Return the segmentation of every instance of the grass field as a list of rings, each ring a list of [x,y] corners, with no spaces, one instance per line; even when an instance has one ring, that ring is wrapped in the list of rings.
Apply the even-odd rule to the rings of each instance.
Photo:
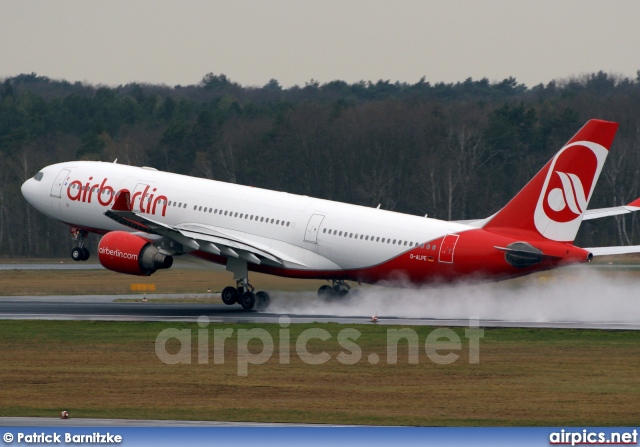
[[[350,366],[339,362],[336,355],[347,352],[337,341],[338,333],[347,326],[335,324],[290,325],[291,362],[285,365],[279,361],[280,325],[212,324],[205,329],[211,339],[206,364],[198,364],[198,325],[182,323],[46,321],[0,321],[0,416],[55,416],[65,409],[74,417],[90,417],[394,425],[637,425],[640,403],[640,332],[580,330],[523,329],[486,329],[480,344],[480,364],[470,364],[464,329],[455,329],[463,344],[458,361],[448,365],[434,364],[425,353],[424,341],[433,328],[415,327],[420,343],[419,364],[409,364],[406,345],[400,345],[398,364],[387,363],[387,331],[397,329],[390,326],[362,325],[348,326],[363,333],[356,343],[363,352],[360,361]],[[206,300],[232,281],[227,271],[195,268],[172,268],[147,278],[130,277],[101,269],[77,271],[28,270],[0,271],[0,288],[2,295],[127,294],[132,283],[155,284],[157,293],[200,294]],[[275,341],[275,354],[263,365],[250,365],[247,377],[238,376],[237,333],[254,328],[265,329]],[[167,365],[156,356],[156,337],[166,328],[187,329],[192,336],[191,364]],[[328,341],[314,340],[308,344],[311,353],[328,352],[332,360],[320,365],[308,365],[296,353],[295,343],[300,333],[309,328],[324,329],[332,336]],[[252,273],[252,284],[267,290],[315,290],[323,281],[296,281]],[[225,344],[224,364],[213,364],[213,336],[215,329],[233,329],[233,335]],[[540,275],[541,282],[569,279],[574,275],[570,269]],[[621,275],[620,270],[599,268],[601,275]],[[622,272],[628,278],[638,278],[640,272],[636,268]],[[368,362],[370,353],[379,354],[380,362],[374,365]],[[179,351],[175,339],[167,348],[173,354]],[[250,352],[260,353],[262,345],[256,340]],[[518,288],[518,280],[508,286]]]
[[[230,273],[223,270],[177,269],[172,268],[149,277],[139,277],[120,274],[103,269],[87,270],[8,270],[0,271],[0,296],[49,295],[76,295],[131,294],[131,284],[155,284],[156,293],[205,293],[209,290],[219,292],[226,286],[235,284]],[[251,272],[251,283],[261,289],[286,291],[317,290],[325,281],[286,279]]]
[[[279,325],[209,325],[210,343],[206,364],[198,364],[198,328],[197,324],[52,321],[0,321],[0,416],[55,416],[64,408],[74,417],[130,418],[403,425],[636,425],[640,411],[640,332],[577,330],[487,329],[480,343],[480,364],[468,364],[468,342],[462,329],[457,331],[462,341],[459,360],[447,365],[434,364],[425,354],[424,341],[433,328],[416,327],[421,346],[418,365],[408,363],[406,344],[400,344],[398,364],[386,364],[386,341],[388,326],[364,325],[351,327],[363,333],[356,343],[362,351],[361,361],[350,366],[336,361],[339,352],[352,353],[337,342],[337,334],[346,326],[331,324],[291,325],[291,362],[283,365],[279,360]],[[238,377],[237,331],[258,327],[268,330],[275,341],[275,354],[263,365],[250,365],[247,377]],[[155,351],[156,336],[166,328],[188,329],[192,335],[192,364],[169,365],[160,361]],[[295,342],[301,332],[312,327],[325,329],[332,335],[328,341],[314,340],[308,343],[310,353],[328,352],[332,360],[320,365],[308,365],[296,353]],[[213,364],[213,329],[234,329],[225,346],[224,364]],[[180,351],[176,339],[166,347],[171,354]],[[261,353],[262,343],[256,340],[250,349],[253,354]],[[369,353],[380,354],[378,365],[368,363]]]

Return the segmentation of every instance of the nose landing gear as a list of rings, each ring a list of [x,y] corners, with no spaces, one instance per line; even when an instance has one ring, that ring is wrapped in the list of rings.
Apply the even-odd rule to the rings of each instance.
[[[75,227],[71,227],[70,231],[72,239],[79,245],[71,250],[71,258],[75,261],[84,261],[88,260],[90,256],[90,252],[86,247],[84,243],[85,240],[88,236],[88,232]]]

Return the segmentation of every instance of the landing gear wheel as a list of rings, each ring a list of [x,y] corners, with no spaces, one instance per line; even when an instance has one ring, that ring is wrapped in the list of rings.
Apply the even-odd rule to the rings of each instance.
[[[254,293],[250,291],[248,291],[243,293],[240,299],[240,303],[243,308],[243,309],[248,310],[252,309],[255,305],[256,301],[256,297]]]
[[[337,298],[345,299],[349,293],[351,288],[348,283],[343,280],[332,280],[333,285],[324,285],[319,288],[318,293],[318,297],[326,302],[330,302]]]
[[[261,291],[256,293],[256,309],[258,310],[262,310],[269,306],[270,302],[270,298],[269,294],[263,291]]]
[[[71,258],[75,261],[79,261],[84,260],[84,253],[82,248],[80,247],[74,247],[71,253]]]
[[[326,302],[332,301],[335,296],[334,290],[332,286],[326,285],[324,285],[319,288],[318,292],[318,296],[321,300],[328,301]]]
[[[223,303],[227,305],[231,305],[235,304],[238,300],[238,295],[239,297],[238,291],[233,287],[229,286],[229,287],[224,288],[221,294],[221,296]]]
[[[90,254],[89,250],[85,247],[84,246],[81,248],[83,253],[83,259],[81,260],[85,261],[89,259],[90,255]]]

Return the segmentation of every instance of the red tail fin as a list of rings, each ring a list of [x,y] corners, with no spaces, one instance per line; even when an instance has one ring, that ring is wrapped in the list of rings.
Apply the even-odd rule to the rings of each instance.
[[[578,132],[511,201],[485,224],[484,228],[498,232],[511,233],[524,231],[536,234],[543,238],[557,241],[572,242],[579,228],[583,214],[586,210],[615,134],[618,127],[617,123],[593,119],[589,121]]]

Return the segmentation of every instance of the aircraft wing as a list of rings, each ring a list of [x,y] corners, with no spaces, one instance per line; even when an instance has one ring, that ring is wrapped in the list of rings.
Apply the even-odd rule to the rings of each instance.
[[[230,258],[239,258],[251,263],[258,264],[264,263],[277,266],[283,266],[285,262],[305,267],[309,267],[303,262],[293,258],[289,255],[268,247],[264,244],[246,237],[241,237],[221,231],[215,227],[192,223],[188,223],[172,226],[151,219],[143,214],[131,210],[129,192],[123,192],[116,200],[111,210],[104,213],[108,217],[121,224],[142,232],[162,236],[178,243],[184,248],[184,252],[199,251]],[[160,248],[167,251],[165,247]]]

